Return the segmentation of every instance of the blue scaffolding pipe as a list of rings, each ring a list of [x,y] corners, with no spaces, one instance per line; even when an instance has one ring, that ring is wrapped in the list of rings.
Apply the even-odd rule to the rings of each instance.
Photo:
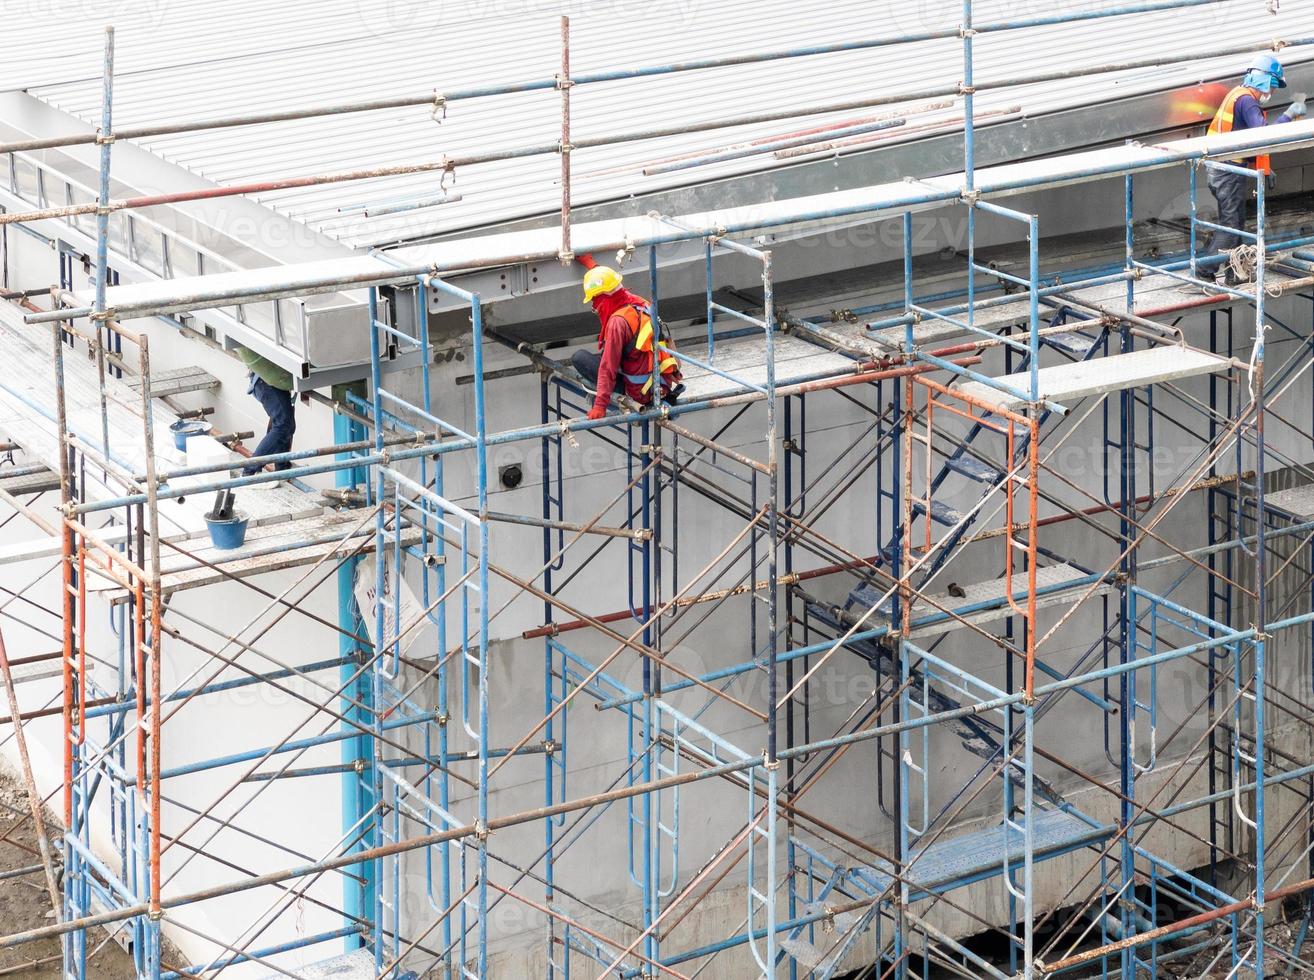
[[[205,972],[216,970],[241,963],[257,961],[275,955],[300,949],[341,938],[356,939],[355,944],[349,943],[352,948],[359,946],[361,931],[358,926],[348,926],[334,930],[303,937],[287,942],[262,948],[250,953],[242,953],[216,960],[209,963],[189,966],[177,971],[168,971],[161,973],[160,980],[178,980],[200,976]]]
[[[354,658],[336,658],[331,660],[320,661],[295,668],[283,669],[267,673],[208,684],[203,686],[176,691],[163,697],[163,702],[184,701],[194,697],[223,692],[318,671],[344,667],[355,663]],[[109,704],[89,706],[84,713],[87,718],[126,714],[136,710],[135,703],[123,701]],[[344,640],[350,643],[350,636]]]
[[[168,779],[235,764],[298,751],[316,746],[337,743],[357,738],[372,738],[371,734],[361,732],[359,728],[354,726],[323,734],[284,742],[275,746],[268,746],[198,761],[163,770],[160,774],[160,779]],[[379,728],[386,732],[413,725],[436,722],[438,718],[437,714],[429,713],[416,717],[393,718],[379,724]],[[136,778],[129,776],[126,781],[128,785],[136,785]]]

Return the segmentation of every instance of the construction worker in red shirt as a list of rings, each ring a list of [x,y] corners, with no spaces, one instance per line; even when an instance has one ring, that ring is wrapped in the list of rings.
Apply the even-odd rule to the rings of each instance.
[[[604,417],[619,380],[624,382],[623,392],[641,406],[652,403],[653,351],[657,350],[662,400],[673,405],[683,390],[678,360],[668,352],[674,345],[655,326],[648,301],[623,287],[623,277],[612,268],[594,265],[584,277],[584,303],[592,305],[599,319],[598,351],[577,350],[572,357],[572,364],[582,377],[595,386],[596,396],[587,417],[592,421]]]
[[[1270,101],[1274,89],[1285,88],[1287,84],[1282,63],[1273,55],[1265,53],[1257,56],[1239,85],[1229,92],[1218,109],[1208,129],[1209,135],[1263,127],[1269,124],[1263,106]],[[1209,169],[1208,185],[1218,204],[1218,223],[1232,229],[1244,229],[1246,204],[1252,192],[1253,178],[1219,169]],[[1231,232],[1215,231],[1206,249],[1206,255],[1229,251],[1241,244],[1241,237]],[[1265,154],[1250,160],[1230,161],[1272,176],[1271,159]],[[1283,123],[1303,117],[1307,111],[1302,98],[1291,105],[1276,122]],[[1229,263],[1225,262],[1217,267],[1215,278],[1219,285],[1236,285]]]

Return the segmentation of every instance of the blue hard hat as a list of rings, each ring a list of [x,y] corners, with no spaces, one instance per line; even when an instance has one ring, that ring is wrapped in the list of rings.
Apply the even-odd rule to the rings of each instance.
[[[1256,56],[1243,80],[1242,84],[1266,93],[1271,91],[1275,87],[1284,89],[1287,85],[1283,67],[1280,61],[1271,54],[1265,53]]]

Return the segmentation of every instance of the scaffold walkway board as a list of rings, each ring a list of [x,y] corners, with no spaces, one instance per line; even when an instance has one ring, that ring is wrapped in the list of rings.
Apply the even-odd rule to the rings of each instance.
[[[5,468],[0,468],[0,489],[16,496],[23,496],[57,490],[61,484],[59,475],[52,470],[44,468],[37,472],[24,473],[16,476],[5,476]]]
[[[1141,317],[1164,316],[1197,307],[1208,309],[1224,308],[1250,299],[1231,295],[1207,295],[1200,289],[1172,276],[1151,274],[1136,282],[1134,313]],[[1097,306],[1115,313],[1126,309],[1126,283],[1117,282],[1075,290],[1068,294],[1043,297],[1038,311],[1042,329],[1066,305],[1076,316],[1091,315],[1092,311],[1065,302],[1065,296],[1089,306]],[[1005,327],[1027,325],[1030,315],[1029,299],[1021,298],[1010,302],[989,306],[977,305],[973,325],[979,329],[997,331]],[[913,325],[913,342],[917,347],[962,337],[970,333],[962,324],[968,320],[965,312],[949,314],[954,321],[928,317]],[[906,327],[896,326],[867,331],[858,325],[854,332],[862,332],[886,352],[902,350],[906,340]],[[1269,277],[1281,281],[1284,277],[1270,269]]]
[[[206,535],[166,543],[161,551],[161,592],[166,595],[231,579],[240,579],[264,573],[313,564],[323,558],[329,567],[351,554],[373,554],[375,547],[375,523],[365,509],[345,511],[326,510],[317,515],[249,528],[242,547],[234,549],[216,549]],[[118,584],[89,572],[91,591],[107,594],[111,602],[127,601],[128,595]],[[405,527],[401,535],[402,546],[409,546],[419,543],[422,534],[417,527]],[[389,530],[387,544],[395,544],[398,535]]]
[[[993,306],[978,306],[972,323],[976,328],[993,331],[1006,327],[1027,323],[1030,315],[1030,305],[1028,300],[1023,299]],[[928,317],[912,325],[914,346],[921,346],[955,338],[970,333],[967,329],[949,320]],[[906,327],[894,326],[868,332],[867,336],[888,351],[902,350],[906,340]],[[1041,303],[1039,315],[1042,321],[1048,321],[1058,310],[1058,306]],[[966,311],[960,314],[953,314],[952,319],[967,323]]]
[[[924,600],[914,600],[912,611],[913,621],[912,638],[935,636],[959,629],[964,622],[979,625],[1004,619],[1013,614],[1006,598],[1010,591],[1002,577],[989,581],[961,586],[964,596],[954,596],[947,592],[931,595]],[[1107,582],[1092,583],[1091,576],[1065,563],[1036,569],[1037,609],[1067,602],[1078,589],[1083,596],[1088,589],[1098,595],[1107,594],[1110,587]],[[1011,593],[1016,601],[1025,603],[1028,590],[1028,574],[1021,570],[1010,577]],[[942,610],[978,610],[946,618]],[[935,617],[935,622],[916,623]]]
[[[55,655],[50,657],[26,663],[15,664],[11,666],[11,677],[15,686],[27,683],[61,676],[63,671],[62,655]],[[95,666],[94,662],[88,661],[85,668],[92,671]],[[0,679],[0,689],[3,689],[2,679]]]
[[[786,333],[779,333],[774,337],[775,382],[777,387],[852,373],[859,364],[853,359]],[[706,343],[682,346],[681,351],[696,359],[751,385],[765,386],[767,379],[765,338],[757,334],[716,341],[711,359],[708,359]],[[680,401],[693,402],[748,391],[745,386],[690,363],[682,365],[685,389]]]
[[[363,947],[342,955],[305,966],[293,968],[290,975],[306,980],[373,980],[377,975],[374,955],[367,949]],[[284,980],[290,974],[277,973],[266,976],[265,980]]]
[[[1310,484],[1273,492],[1265,496],[1265,503],[1268,508],[1276,509],[1297,518],[1306,519],[1314,518],[1314,484]]]
[[[220,384],[219,379],[199,367],[182,367],[166,370],[151,370],[151,396],[158,398],[178,395],[217,388]],[[141,389],[140,377],[128,376],[123,379],[128,387],[139,393]]]
[[[908,862],[907,876],[911,883],[928,892],[942,892],[1002,874],[1005,859],[1019,873],[1024,854],[1024,835],[1020,830],[1000,824],[936,842],[921,851],[914,851]],[[1064,810],[1036,810],[1031,823],[1034,856],[1037,861],[1050,859],[1101,842],[1112,832],[1110,828],[1094,826],[1089,822]],[[887,864],[854,869],[874,890],[883,891],[892,883],[891,870]]]
[[[0,376],[0,432],[21,447],[30,461],[58,470],[59,454],[54,362],[50,328],[24,325],[21,310],[9,303],[0,303],[0,350],[5,351],[6,369]],[[108,435],[108,457],[122,478],[129,478],[145,470],[146,444],[140,397],[124,380],[106,376],[103,412],[97,366],[84,353],[67,347],[63,358],[66,417],[69,432],[93,454],[103,454],[106,431]],[[239,506],[255,521],[293,517],[319,510],[312,496],[285,482],[270,490],[239,493]],[[211,505],[208,494],[197,494],[160,502],[162,533],[205,531],[204,513]],[[155,401],[151,402],[157,473],[186,466],[186,455],[175,448],[169,427],[178,417]],[[112,499],[132,491],[123,481],[101,474],[98,466],[86,465],[82,489],[85,500]],[[209,459],[231,459],[237,467],[242,459],[208,437],[198,437],[211,441]],[[200,485],[214,480],[214,474],[173,481],[175,486]]]
[[[1085,397],[1227,371],[1232,367],[1231,359],[1189,347],[1165,346],[1042,368],[1038,372],[1038,398],[1064,405]],[[966,382],[956,390],[961,394],[1004,410],[1016,410],[1028,404],[1025,400],[983,382]],[[1030,388],[1030,373],[1021,372],[996,379],[1000,384],[1024,391]]]

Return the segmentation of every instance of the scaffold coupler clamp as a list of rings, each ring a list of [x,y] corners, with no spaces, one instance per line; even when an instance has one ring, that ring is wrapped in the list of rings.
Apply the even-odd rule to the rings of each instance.
[[[474,835],[476,839],[482,843],[487,841],[490,832],[487,824],[484,820],[480,819],[475,821],[474,828]]]
[[[440,124],[447,118],[447,98],[435,88],[433,95],[433,99],[431,105],[431,120]]]
[[[980,200],[980,190],[964,188],[960,193],[960,199],[962,203],[970,207],[974,207]]]
[[[626,238],[622,247],[616,252],[616,264],[622,267],[626,264],[635,251],[635,245],[632,239]]]

